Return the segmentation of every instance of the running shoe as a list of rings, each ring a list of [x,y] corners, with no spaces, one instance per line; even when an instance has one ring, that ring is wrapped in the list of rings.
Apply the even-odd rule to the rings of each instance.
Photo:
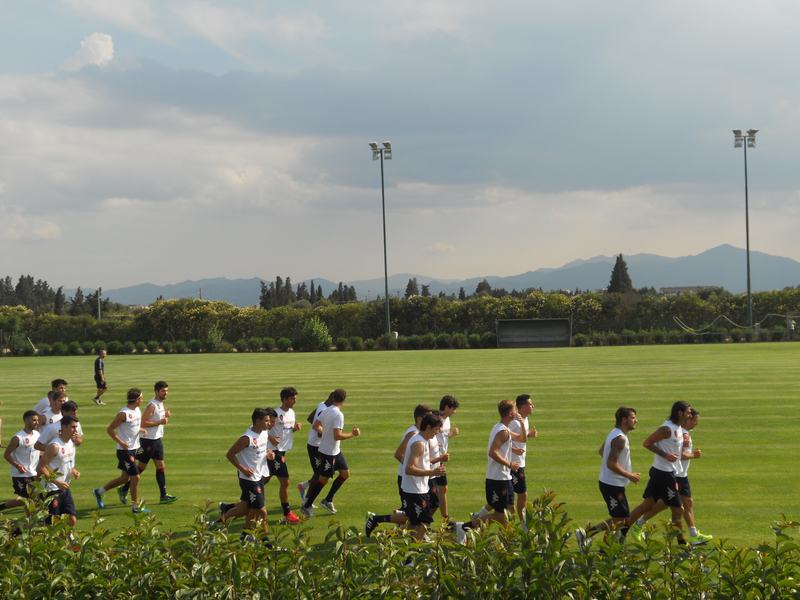
[[[376,513],[368,512],[366,517],[365,530],[367,537],[370,537],[372,533],[378,524],[374,519]]]
[[[304,506],[300,506],[300,511],[308,518],[312,518],[314,517],[314,513],[313,508],[308,508]]]
[[[307,489],[308,485],[308,482],[301,482],[303,483],[298,483],[298,488],[302,503],[303,502],[305,501],[305,493]]]
[[[178,498],[179,497],[167,494],[163,496],[161,496],[160,501],[161,504],[167,504],[172,503],[178,500]]]
[[[104,497],[104,495],[100,493],[100,489],[94,489],[93,488],[92,493],[96,501],[99,508],[104,508],[103,495]]]
[[[291,511],[279,520],[279,524],[296,524],[300,521],[299,517]]]
[[[107,404],[101,400],[97,397],[96,396],[93,400],[95,404],[103,406]]]
[[[458,544],[464,544],[466,538],[467,532],[464,528],[463,523],[459,522],[455,523],[456,540]]]
[[[223,520],[222,519],[229,509],[230,505],[224,502],[220,502],[218,505],[220,514],[220,520]]]
[[[128,492],[128,491],[124,489],[124,486],[121,486],[116,489],[118,489],[118,493],[119,499],[122,504],[127,504]]]
[[[329,513],[333,514],[337,514],[337,510],[334,506],[333,502],[326,499],[323,499],[320,503],[322,507],[326,509]]]
[[[641,542],[643,538],[643,526],[634,523],[630,528],[630,532],[634,540],[638,542]]]
[[[696,536],[690,536],[688,539],[689,544],[693,546],[705,544],[713,539],[712,535],[703,534],[698,531]]]
[[[587,537],[585,532],[582,528],[578,528],[575,532],[576,539],[579,549],[583,554],[587,553],[586,543]]]
[[[404,567],[409,568],[413,568],[414,566],[414,562],[413,557],[409,556],[404,563]]]
[[[132,506],[132,512],[135,514],[150,514],[148,513],[152,512],[145,508],[144,509],[141,502],[139,503],[133,503]]]

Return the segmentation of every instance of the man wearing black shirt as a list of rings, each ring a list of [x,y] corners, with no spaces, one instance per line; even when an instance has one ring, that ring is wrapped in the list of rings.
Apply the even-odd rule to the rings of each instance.
[[[99,398],[104,394],[107,389],[107,384],[104,375],[104,359],[107,355],[106,350],[101,350],[97,358],[94,363],[94,377],[97,389],[97,394],[93,400],[95,404],[102,405],[106,404]]]

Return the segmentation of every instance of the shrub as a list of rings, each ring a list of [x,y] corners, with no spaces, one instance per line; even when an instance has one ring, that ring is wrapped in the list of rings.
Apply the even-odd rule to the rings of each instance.
[[[16,352],[17,356],[33,356],[36,351],[34,347],[29,343],[27,339],[26,339],[24,344],[19,345]]]
[[[655,344],[662,344],[664,343],[666,339],[665,334],[661,331],[657,331],[653,333],[652,339]]]
[[[182,340],[180,340],[175,342],[175,351],[180,354],[186,353],[187,349],[187,343]]]
[[[734,329],[730,331],[730,335],[731,339],[734,343],[738,343],[742,341],[743,341],[744,337],[741,329]]]
[[[261,338],[257,337],[251,337],[247,342],[248,349],[252,352],[257,352],[261,350],[262,346],[262,342]]]
[[[281,337],[277,342],[277,347],[279,351],[284,352],[288,351],[292,347],[292,343],[290,339],[285,337]]]
[[[376,344],[375,340],[371,339],[368,339],[364,341],[364,346],[367,350],[371,350],[375,349]]]
[[[81,344],[81,348],[83,352],[85,355],[89,355],[93,354],[94,350],[94,345],[92,342],[86,341]]]
[[[242,338],[242,339],[237,340],[234,345],[235,349],[236,347],[237,352],[244,352],[248,350],[249,346],[248,341]]]
[[[678,344],[682,342],[682,337],[680,332],[672,331],[667,334],[667,342],[671,344]]]
[[[614,333],[610,333],[607,337],[607,344],[610,346],[616,346],[620,344],[621,342],[620,336]]]
[[[779,326],[775,326],[773,330],[770,335],[771,341],[775,342],[783,340],[785,335],[785,327]]]
[[[157,354],[159,350],[159,346],[158,342],[150,340],[147,344],[147,349],[150,354]]]
[[[451,338],[451,344],[454,349],[464,349],[468,348],[468,340],[466,334],[462,333],[455,333]]]
[[[588,341],[588,336],[584,334],[578,334],[573,337],[573,345],[576,347],[582,347],[587,345]]]
[[[49,344],[45,343],[43,343],[39,345],[38,351],[39,355],[44,356],[50,356],[52,353],[52,348]]]
[[[326,325],[320,321],[319,317],[315,315],[304,325],[303,332],[307,342],[311,349],[324,352],[330,351],[332,343],[332,338]]]
[[[377,347],[382,350],[392,350],[396,349],[397,345],[396,341],[392,334],[383,334],[378,338],[377,343]]]
[[[619,342],[623,345],[632,345],[636,344],[637,340],[635,336],[635,332],[631,330],[622,330],[622,336]]]
[[[348,348],[348,342],[347,338],[343,337],[340,337],[336,339],[335,345],[337,350],[340,351],[346,351]]]
[[[436,347],[442,349],[451,348],[451,336],[446,333],[441,333],[436,339]]]
[[[495,331],[486,331],[482,336],[482,348],[497,348],[497,337]]]
[[[475,349],[480,349],[482,346],[482,340],[480,335],[476,333],[477,334],[472,334],[468,336],[468,341],[470,348]]]
[[[197,339],[194,339],[189,341],[188,347],[192,353],[200,353],[203,348],[203,342]]]
[[[108,344],[107,353],[114,355],[119,355],[124,353],[124,348],[122,343],[116,340],[114,340]],[[55,343],[54,348],[55,350]]]
[[[79,342],[73,340],[68,346],[68,351],[69,355],[76,356],[82,354],[81,346]]]
[[[68,353],[68,348],[64,343],[60,342],[55,342],[52,347],[52,355],[57,356],[66,356]]]
[[[135,347],[136,353],[140,355],[144,354],[147,349],[147,345],[143,342],[139,342],[134,345],[136,346]]]
[[[262,346],[265,351],[269,352],[276,348],[276,344],[275,339],[270,337],[265,337],[262,341]]]
[[[132,354],[135,350],[136,346],[135,345],[132,341],[126,341],[123,345],[123,353],[126,354]]]
[[[359,351],[363,350],[364,345],[361,337],[354,336],[349,339],[349,343],[350,347],[353,351]]]
[[[420,348],[423,349],[436,349],[436,337],[433,333],[429,333],[423,336],[422,336]]]
[[[302,351],[313,351],[314,349],[308,341],[304,337],[298,336],[291,340],[291,350],[299,352]]]
[[[418,335],[413,335],[409,337],[408,336],[406,345],[409,350],[417,350],[421,349],[422,345],[422,336]]]
[[[169,341],[165,341],[161,343],[161,345],[162,349],[165,354],[168,354],[172,352],[173,348],[173,343]]]
[[[107,346],[105,342],[101,340],[99,340],[94,343],[93,353],[97,355],[102,351],[107,350]]]
[[[218,323],[214,323],[208,332],[205,342],[205,346],[208,352],[218,352],[223,338],[223,333]]]
[[[229,342],[222,340],[219,344],[217,348],[217,352],[222,353],[231,353],[234,349],[234,345]]]

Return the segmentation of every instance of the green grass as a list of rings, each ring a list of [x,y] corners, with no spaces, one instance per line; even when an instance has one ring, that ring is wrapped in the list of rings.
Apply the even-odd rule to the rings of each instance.
[[[702,413],[694,438],[704,456],[690,467],[696,517],[700,530],[745,546],[770,538],[770,523],[782,513],[797,519],[796,500],[800,487],[795,475],[800,344],[762,344],[546,349],[284,354],[112,356],[106,362],[109,385],[105,408],[93,405],[92,357],[6,358],[0,360],[0,394],[4,444],[21,427],[21,415],[42,397],[56,376],[69,380],[68,396],[79,403],[85,441],[78,451],[77,467],[83,476],[72,486],[79,513],[79,527],[89,528],[95,507],[90,491],[117,476],[114,442],[104,433],[131,387],[141,387],[149,400],[153,382],[163,378],[171,385],[167,406],[174,413],[165,435],[168,490],[181,498],[175,505],[159,506],[153,469],[143,475],[142,494],[164,527],[182,532],[192,521],[196,505],[239,498],[236,474],[223,455],[249,424],[252,408],[278,405],[280,388],[289,384],[300,390],[296,410],[300,420],[336,386],[348,389],[344,427],[359,426],[363,435],[342,445],[353,475],[336,497],[339,521],[362,528],[365,511],[388,512],[397,506],[395,449],[418,401],[436,405],[443,394],[455,394],[462,406],[452,420],[462,433],[451,441],[451,461],[448,465],[451,513],[459,521],[482,505],[488,434],[497,417],[496,402],[525,391],[532,394],[536,407],[531,417],[540,437],[530,442],[527,472],[529,490],[554,489],[578,525],[607,517],[597,486],[600,463],[596,450],[613,425],[614,410],[624,404],[638,410],[639,426],[631,436],[633,468],[643,474],[643,482],[627,489],[632,506],[638,504],[653,457],[640,442],[663,423],[674,400],[686,400]],[[295,484],[310,475],[305,448],[306,422],[287,458],[292,476],[290,500],[296,512],[299,499]],[[129,512],[110,492],[103,515],[110,530],[129,523]],[[270,526],[280,517],[277,480],[266,487]],[[322,540],[331,517],[321,508],[313,522],[313,540]],[[2,489],[1,497],[12,497],[8,469]]]

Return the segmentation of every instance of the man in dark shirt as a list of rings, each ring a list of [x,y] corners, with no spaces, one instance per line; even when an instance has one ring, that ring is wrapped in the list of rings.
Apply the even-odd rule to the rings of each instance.
[[[101,350],[97,358],[94,363],[94,377],[97,389],[97,394],[93,400],[96,405],[105,405],[105,403],[99,398],[104,394],[107,389],[107,385],[104,374],[104,359],[107,355],[106,350]]]

